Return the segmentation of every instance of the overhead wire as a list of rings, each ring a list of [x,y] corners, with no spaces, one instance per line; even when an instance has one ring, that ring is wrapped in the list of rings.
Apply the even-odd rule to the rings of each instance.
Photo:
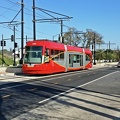
[[[29,13],[25,12],[24,14],[32,16],[32,10],[29,9],[25,7],[25,10],[31,12]],[[9,8],[1,6],[0,6],[2,8],[7,9],[7,11],[11,10],[12,11],[17,12],[19,11],[11,8],[13,7]],[[12,6],[18,5],[19,6],[21,5],[10,0],[5,0],[7,1],[12,4],[14,5]],[[41,18],[48,18],[44,16],[37,13],[36,12],[36,17]],[[36,32],[48,35],[53,36],[53,35],[48,34],[37,31]],[[65,25],[65,24],[62,25],[65,27],[70,28],[70,27]],[[58,22],[54,23],[51,24],[61,24]],[[27,29],[32,30],[34,29],[27,28]],[[3,16],[3,15],[2,14],[2,16]],[[25,26],[25,28],[26,28],[26,27]],[[38,35],[37,34],[37,36],[38,36]]]
[[[2,8],[13,11],[18,12],[18,11],[13,9],[1,6],[0,7]],[[19,4],[17,3],[16,3],[10,0],[5,0],[11,3],[11,4],[15,4],[12,6],[17,5]],[[45,17],[41,15],[37,13],[36,12],[38,18],[39,16],[40,18],[43,17]],[[25,12],[24,14],[32,16],[32,14],[31,13],[27,13]],[[25,10],[32,12],[32,10],[28,10],[30,9],[25,8]],[[42,33],[42,32],[37,31],[37,32]],[[44,34],[46,34],[45,32]],[[7,28],[7,27],[6,26],[6,28]]]

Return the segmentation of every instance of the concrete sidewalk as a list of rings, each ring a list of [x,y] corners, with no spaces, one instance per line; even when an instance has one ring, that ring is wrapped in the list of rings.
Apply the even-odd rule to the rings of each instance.
[[[95,65],[93,65],[93,68],[97,68],[111,66],[109,67],[115,66],[119,63],[117,62],[109,62],[111,63],[107,62],[109,63],[98,63]]]

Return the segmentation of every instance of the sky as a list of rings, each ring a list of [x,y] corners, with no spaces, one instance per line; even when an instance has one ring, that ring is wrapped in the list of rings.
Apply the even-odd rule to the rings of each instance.
[[[63,32],[67,32],[69,27],[70,28],[75,28],[79,31],[87,32],[86,31],[86,29],[91,29],[96,32],[102,35],[103,37],[103,41],[106,43],[111,43],[110,45],[111,49],[115,49],[120,48],[120,0],[35,0],[35,5],[36,7],[59,13],[73,18],[63,21]],[[21,9],[21,0],[0,0],[1,1],[0,8],[0,22],[18,21],[19,24],[15,26],[16,30],[15,32],[16,42],[17,42],[19,47],[21,47],[21,36],[21,23],[20,25],[21,19],[21,12],[19,12]],[[47,39],[52,40],[57,38],[61,31],[61,26],[59,22],[37,22],[36,25],[36,38],[39,39]],[[32,7],[33,5],[33,0],[23,0],[24,2],[24,37],[28,36],[27,37],[29,41],[33,39],[33,21],[32,23],[33,17]],[[3,34],[3,39],[7,39],[13,34],[13,25],[10,25],[6,23],[7,24],[0,24],[0,35],[2,40],[2,36]],[[47,19],[52,18],[40,10],[36,9],[36,20],[41,19]],[[5,49],[13,48],[13,44],[14,43],[9,40],[7,40],[6,43]],[[62,16],[49,13],[50,15],[60,18],[64,16]],[[100,46],[103,48],[108,48],[108,44],[107,44]],[[24,40],[24,45],[26,44],[26,40]]]

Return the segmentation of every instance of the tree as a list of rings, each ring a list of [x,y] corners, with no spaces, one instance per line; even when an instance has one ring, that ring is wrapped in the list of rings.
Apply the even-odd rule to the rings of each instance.
[[[96,59],[97,61],[105,59],[105,52],[102,50],[97,50],[96,53]]]
[[[64,35],[64,43],[67,44],[75,46],[81,46],[86,48],[90,48],[90,45],[92,45],[94,41],[94,36],[95,38],[96,45],[97,44],[99,44],[99,46],[103,43],[105,42],[101,39],[103,38],[102,35],[98,34],[100,33],[94,32],[94,31],[90,29],[86,29],[86,32],[80,32],[76,29],[74,28],[70,28],[69,27],[68,32],[67,31]]]
[[[73,28],[69,28],[68,30],[69,31],[65,33],[64,36],[64,43],[69,45],[78,46],[81,42],[82,39],[79,33],[80,32],[76,30],[78,29]]]
[[[118,52],[117,50],[118,59],[116,60],[120,61],[120,49]]]
[[[97,45],[98,43],[100,45],[104,43],[105,42],[101,39],[103,38],[102,35],[99,34],[99,33],[92,31],[94,30],[88,29],[87,29],[85,34],[83,36],[83,47],[89,48],[90,46],[91,45],[92,45],[94,41],[94,37],[95,37],[95,41]]]

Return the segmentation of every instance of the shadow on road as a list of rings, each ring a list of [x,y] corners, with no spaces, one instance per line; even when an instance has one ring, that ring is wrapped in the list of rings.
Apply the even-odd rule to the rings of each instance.
[[[2,113],[1,107],[3,99],[2,101],[1,93],[0,95],[0,120],[7,120]]]
[[[119,109],[109,104],[103,104],[93,100],[93,101],[89,99],[84,99],[86,98],[93,97],[96,99],[101,99],[104,101],[112,101],[112,103],[117,104],[118,104],[120,100],[119,95],[118,97],[110,94],[99,92],[101,91],[96,91],[84,88],[74,88],[74,86],[71,86],[65,82],[63,83],[65,84],[56,84],[55,81],[47,82],[49,81],[44,81],[28,82],[28,83],[24,81],[25,82],[18,82],[6,84],[0,86],[1,93],[6,95],[10,95],[3,103],[2,99],[3,100],[0,93],[0,120],[15,119],[13,118],[17,119],[17,117],[21,117],[21,120],[25,119],[30,120],[43,120],[51,118],[56,119],[61,119],[61,116],[57,115],[57,110],[58,112],[59,110],[61,114],[62,113],[62,116],[63,120],[65,116],[63,116],[64,115],[66,115],[69,120],[71,119],[71,120],[75,119],[76,120],[80,118],[74,118],[74,116],[64,114],[64,109],[63,111],[62,106],[64,106],[64,108],[67,112],[69,108],[70,109],[76,108],[76,110],[79,110],[84,111],[89,114],[91,114],[102,117],[108,119],[119,120],[118,116],[114,114],[115,113],[119,113],[120,111]],[[71,92],[77,92],[77,95],[75,96],[70,95]],[[95,106],[95,108],[102,108],[104,111],[100,111],[99,109],[95,109],[90,106]],[[48,114],[48,111],[53,111],[54,109],[53,115],[53,116]],[[38,112],[32,113],[31,111],[35,109]],[[112,114],[105,111],[112,111],[115,112]],[[4,111],[1,110],[1,105],[3,105],[4,109]],[[71,88],[71,91],[67,92],[66,91],[70,90]],[[86,105],[81,104],[81,103],[85,103]],[[65,98],[61,98],[59,97],[67,97]],[[51,101],[55,101],[56,102],[51,102]],[[56,112],[55,116],[54,112]],[[3,114],[5,114],[5,118],[4,116]],[[78,116],[81,115],[80,113]],[[94,93],[99,93],[97,94]],[[60,105],[58,106],[55,105]]]

